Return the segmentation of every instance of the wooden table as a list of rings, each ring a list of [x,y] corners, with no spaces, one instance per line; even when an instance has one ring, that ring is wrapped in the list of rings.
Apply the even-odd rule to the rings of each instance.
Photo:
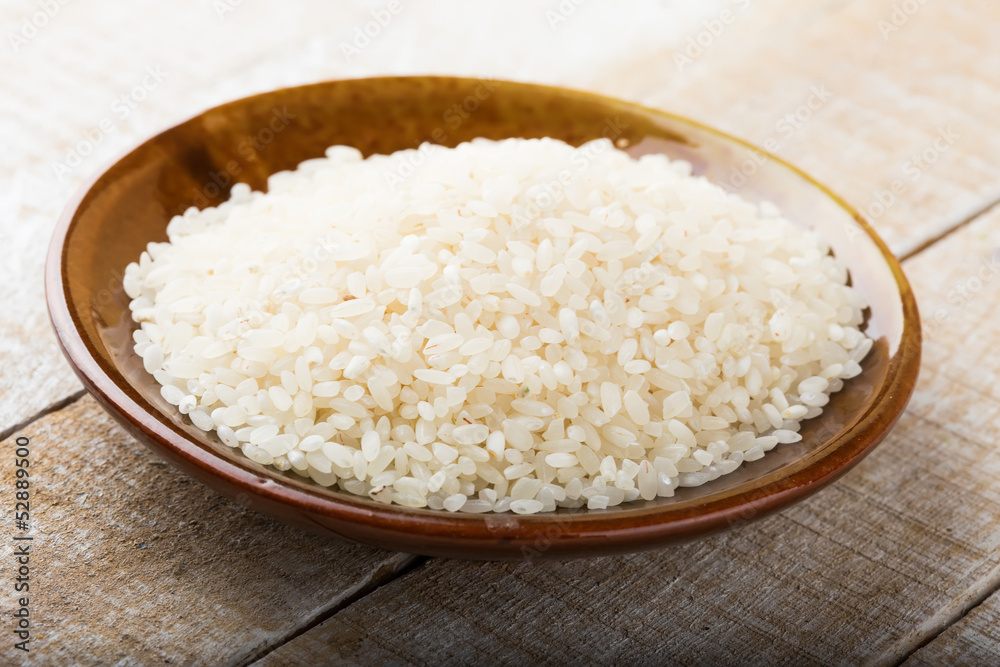
[[[561,663],[678,664],[1000,664],[1000,355],[995,353],[1000,249],[1000,5],[970,0],[738,0],[595,3],[508,1],[488,11],[473,3],[244,3],[240,0],[65,3],[12,0],[0,9],[4,35],[0,58],[0,354],[0,484],[4,506],[0,546],[4,610],[12,610],[15,438],[29,437],[32,451],[31,653],[16,651],[8,612],[0,624],[0,663],[83,664]],[[686,547],[591,561],[491,564],[428,559],[323,540],[272,521],[197,484],[157,459],[120,430],[84,392],[58,352],[44,309],[41,265],[55,219],[72,192],[112,156],[141,137],[224,100],[279,86],[347,76],[430,71],[559,83],[634,99],[695,118],[777,151],[868,213],[877,229],[905,263],[925,320],[926,341],[921,379],[909,409],[885,443],[840,482],[779,515]],[[356,32],[390,6],[399,10],[365,43]]]

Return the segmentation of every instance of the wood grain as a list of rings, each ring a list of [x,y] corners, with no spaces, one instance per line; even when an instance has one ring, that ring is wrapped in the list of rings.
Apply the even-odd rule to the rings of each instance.
[[[939,665],[949,665],[957,667],[973,667],[996,664],[1000,655],[998,648],[1000,641],[1000,595],[995,594],[910,657],[904,664],[907,667],[933,667]]]
[[[776,516],[704,542],[655,553],[585,562],[493,564],[434,561],[377,591],[269,655],[263,665],[305,662],[322,657],[359,663],[378,660],[457,664],[474,660],[504,663],[631,662],[693,664],[894,664],[962,615],[969,604],[1000,585],[1000,459],[995,444],[1000,438],[1000,397],[995,380],[1000,371],[991,322],[1000,292],[1000,278],[985,280],[972,297],[960,303],[955,296],[981,269],[1000,257],[1000,211],[993,212],[914,258],[906,266],[926,316],[941,313],[941,323],[927,342],[923,374],[910,409],[884,444],[839,483]],[[985,647],[1000,660],[1000,645]]]
[[[355,595],[386,580],[412,561],[411,556],[330,541],[275,522],[236,502],[224,499],[153,456],[113,424],[89,396],[17,433],[30,439],[32,481],[30,506],[33,531],[23,534],[6,517],[0,560],[12,563],[12,534],[32,535],[30,596],[35,640],[31,642],[31,664],[216,664],[241,662],[274,645]],[[13,438],[1,443],[0,498],[13,498]],[[0,650],[0,661],[9,664],[22,657],[7,641]]]

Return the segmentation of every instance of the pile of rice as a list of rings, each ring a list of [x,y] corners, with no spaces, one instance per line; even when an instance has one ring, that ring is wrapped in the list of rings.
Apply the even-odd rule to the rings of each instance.
[[[692,174],[690,164],[653,154],[634,160],[604,139],[575,148],[557,140],[473,141],[451,149],[433,146],[365,159],[354,148],[339,147],[269,179],[267,195],[239,184],[218,208],[191,209],[169,222],[167,243],[152,243],[123,278],[136,323],[135,349],[162,388],[162,396],[196,425],[252,459],[380,502],[465,512],[538,513],[561,507],[600,509],[709,482],[781,444],[798,441],[801,421],[817,416],[843,381],[856,375],[873,342],[859,330],[865,302],[846,282],[848,274],[819,237],[790,223],[772,206],[751,204]],[[421,165],[405,181],[396,176],[400,160]]]

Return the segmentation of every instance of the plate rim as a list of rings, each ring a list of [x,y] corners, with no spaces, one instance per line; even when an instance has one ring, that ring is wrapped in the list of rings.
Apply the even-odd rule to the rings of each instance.
[[[461,542],[492,542],[497,551],[511,552],[544,537],[575,551],[586,540],[621,551],[621,546],[633,550],[693,539],[774,512],[838,479],[881,442],[901,416],[915,388],[920,364],[922,340],[916,299],[899,262],[865,218],[851,205],[801,169],[749,142],[685,116],[591,92],[570,88],[499,79],[500,83],[623,108],[689,125],[736,145],[756,151],[798,176],[844,210],[875,245],[896,282],[904,322],[896,351],[890,354],[885,383],[876,390],[885,397],[876,401],[847,428],[814,453],[797,462],[800,467],[773,481],[753,480],[719,497],[690,506],[664,505],[536,515],[447,513],[443,510],[417,509],[379,503],[338,490],[322,492],[283,482],[279,474],[267,476],[218,455],[208,447],[165,426],[155,415],[157,407],[141,405],[120,386],[129,382],[114,369],[106,369],[83,332],[77,309],[69,297],[66,263],[69,251],[66,241],[74,227],[77,213],[94,186],[120,163],[158,137],[199,119],[206,113],[293,91],[362,81],[439,80],[468,85],[483,79],[445,76],[388,76],[330,80],[276,89],[239,98],[205,110],[142,139],[86,179],[66,204],[55,227],[46,257],[45,278],[47,310],[62,352],[88,391],[128,432],[162,456],[199,469],[205,476],[219,479],[268,501],[296,509],[304,515],[320,515],[336,523],[356,524],[387,536],[405,534],[415,538],[440,538],[453,543],[446,554],[462,554]],[[563,526],[555,537],[550,533],[553,525]],[[355,535],[351,539],[375,543]]]

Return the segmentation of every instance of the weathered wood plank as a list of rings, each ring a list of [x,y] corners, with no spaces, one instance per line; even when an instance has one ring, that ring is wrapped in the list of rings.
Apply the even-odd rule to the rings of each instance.
[[[987,273],[1000,257],[1000,210],[995,210],[906,263],[926,316],[940,322],[928,337],[923,373],[911,407],[884,444],[836,485],[772,518],[696,544],[660,552],[586,562],[493,564],[434,561],[364,598],[268,656],[261,664],[299,663],[322,657],[350,662],[397,661],[461,663],[473,660],[505,663],[630,662],[692,664],[893,664],[942,630],[969,605],[1000,584],[1000,459],[995,443],[1000,439],[1000,358],[993,354],[995,305],[1000,297],[1000,279]]]
[[[725,2],[710,20],[717,31],[725,10],[730,18],[715,38],[708,23],[700,36],[704,45],[667,43],[659,49],[636,54],[628,64],[613,63],[594,77],[606,82],[603,89],[696,118],[764,146],[808,172],[866,213],[896,253],[905,254],[979,209],[984,202],[1000,200],[1000,166],[994,158],[1000,149],[1000,134],[995,129],[995,110],[1000,107],[1000,89],[995,85],[1000,69],[1000,52],[988,46],[1000,15],[1000,6],[969,2],[903,3],[896,0],[809,2],[762,0],[758,2]],[[892,182],[898,182],[898,193],[892,194]]]
[[[977,667],[983,665],[991,665],[1000,664],[1000,595],[994,594],[964,617],[910,657],[904,664],[908,667],[934,667],[942,665]]]
[[[164,463],[119,429],[89,396],[17,433],[31,440],[31,533],[19,531],[5,506],[0,561],[13,563],[11,535],[31,535],[30,609],[35,639],[29,644],[31,664],[215,664],[240,662],[275,644],[361,590],[385,581],[413,560],[411,556],[340,543],[280,524],[222,497]],[[14,439],[0,443],[0,496],[13,502]],[[7,640],[0,649],[0,662],[8,664],[23,657]]]

